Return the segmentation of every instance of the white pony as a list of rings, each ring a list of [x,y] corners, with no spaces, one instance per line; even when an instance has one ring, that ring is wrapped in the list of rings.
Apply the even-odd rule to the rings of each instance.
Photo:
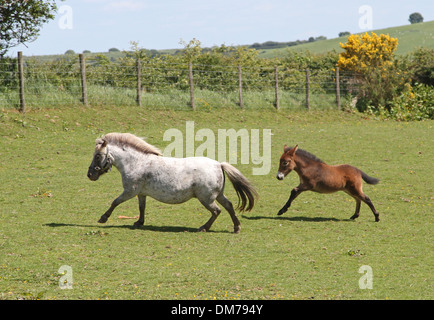
[[[199,231],[208,231],[221,211],[215,200],[221,204],[229,213],[234,224],[234,232],[239,234],[241,227],[232,204],[224,195],[225,173],[234,186],[240,202],[239,211],[250,211],[253,207],[257,193],[248,180],[234,167],[227,163],[221,163],[205,157],[173,158],[161,156],[160,150],[134,135],[127,133],[110,133],[97,140],[93,159],[87,174],[90,180],[95,181],[103,174],[111,170],[112,165],[116,167],[121,174],[124,189],[121,195],[115,199],[108,210],[103,214],[98,222],[105,223],[118,205],[136,196],[138,197],[140,217],[133,226],[140,226],[144,224],[146,197],[149,196],[163,203],[178,204],[195,197],[213,214],[207,223],[200,227]]]

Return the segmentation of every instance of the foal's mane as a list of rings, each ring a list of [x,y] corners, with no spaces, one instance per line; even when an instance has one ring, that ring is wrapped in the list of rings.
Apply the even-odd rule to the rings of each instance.
[[[128,146],[138,151],[143,153],[148,154],[162,155],[161,151],[157,148],[149,144],[142,139],[132,134],[128,133],[109,133],[100,138],[108,143],[116,145],[120,147],[124,147]]]
[[[298,148],[295,153],[297,156],[305,160],[309,161],[313,161],[323,163],[325,162],[323,161],[316,156],[307,151],[303,149]],[[292,148],[287,148],[290,149]]]

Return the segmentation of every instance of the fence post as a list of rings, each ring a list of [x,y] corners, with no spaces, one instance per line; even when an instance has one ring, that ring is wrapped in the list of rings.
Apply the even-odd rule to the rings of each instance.
[[[189,62],[189,77],[190,95],[190,101],[192,109],[195,110],[194,95],[194,88],[193,75],[192,64],[193,63]]]
[[[310,109],[310,97],[309,92],[310,88],[309,81],[309,69],[306,69],[306,107],[309,111]]]
[[[244,108],[243,102],[242,89],[242,69],[240,63],[238,66],[238,73],[239,91],[239,104],[241,108]]]
[[[24,87],[24,70],[22,53],[20,50],[18,53],[18,64],[19,84],[19,88],[20,106],[19,111],[22,113],[26,112],[25,111],[25,106]]]
[[[137,94],[136,99],[137,105],[141,107],[142,103],[141,105],[141,62],[139,58],[138,58],[136,62],[136,66],[137,82]]]
[[[84,54],[79,54],[80,72],[81,76],[82,94],[82,101],[85,106],[89,105],[88,104],[87,97],[87,91],[86,76],[86,72],[85,63]]]
[[[276,65],[274,69],[275,81],[275,106],[276,110],[279,110],[279,103],[278,86],[278,68]]]
[[[339,111],[341,110],[340,93],[340,80],[339,67],[336,67],[336,99],[337,107]]]

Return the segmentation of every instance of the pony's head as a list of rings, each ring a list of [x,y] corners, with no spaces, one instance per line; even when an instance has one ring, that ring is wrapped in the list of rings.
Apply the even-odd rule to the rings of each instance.
[[[101,139],[97,139],[96,142],[95,152],[94,153],[92,162],[88,170],[87,176],[90,180],[95,181],[102,175],[110,170],[112,165],[112,160],[108,153],[107,140],[103,138]]]
[[[296,164],[294,158],[296,152],[298,148],[298,145],[292,148],[285,145],[284,147],[284,151],[280,159],[279,169],[278,170],[276,178],[279,180],[281,180],[295,168]]]

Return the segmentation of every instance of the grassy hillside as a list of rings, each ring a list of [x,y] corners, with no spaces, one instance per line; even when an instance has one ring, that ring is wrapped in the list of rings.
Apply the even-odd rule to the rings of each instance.
[[[406,54],[418,47],[434,48],[434,21],[389,28],[385,29],[374,30],[372,31],[378,34],[388,34],[399,39],[397,54]],[[286,54],[288,50],[304,51],[308,50],[313,53],[321,53],[333,50],[340,51],[341,49],[339,43],[346,41],[346,37],[342,37],[332,39],[312,42],[289,47],[274,49],[267,49],[259,50],[259,57],[268,58],[280,57]],[[90,58],[98,54],[104,55],[110,59],[114,60],[126,55],[125,51],[119,51],[117,52],[110,52],[88,53],[86,57]],[[44,56],[37,56],[38,59],[47,60],[59,59],[65,55],[46,55]],[[175,54],[178,49],[167,49],[157,51],[161,54]]]
[[[397,54],[406,54],[411,52],[418,47],[424,47],[434,49],[434,21],[424,23],[374,30],[371,31],[380,34],[388,34],[393,37],[397,37],[399,42],[397,50]],[[260,56],[266,58],[280,57],[286,54],[290,50],[304,51],[308,50],[313,53],[324,53],[332,50],[341,51],[340,42],[345,43],[347,37],[341,37],[332,39],[303,44],[291,47],[277,49],[263,50],[260,52]]]

